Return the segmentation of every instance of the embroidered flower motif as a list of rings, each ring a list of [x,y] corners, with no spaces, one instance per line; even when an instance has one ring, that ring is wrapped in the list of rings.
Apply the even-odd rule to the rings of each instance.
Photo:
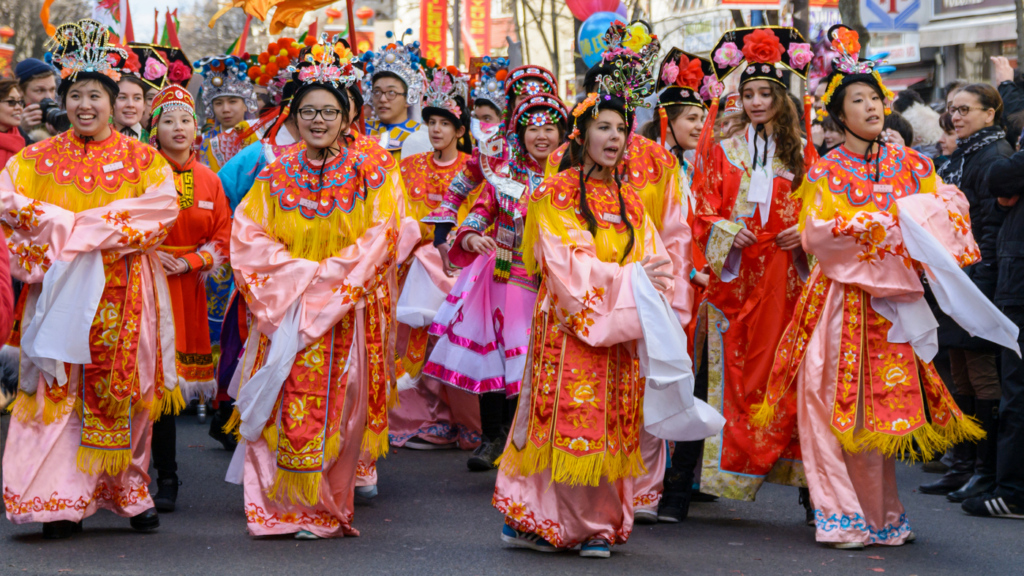
[[[791,66],[796,69],[802,69],[812,61],[813,55],[810,44],[806,43],[794,43],[789,46],[788,51],[790,63]]]
[[[781,57],[785,50],[779,39],[772,30],[762,28],[748,34],[744,39],[744,44],[742,49],[742,53],[746,60],[751,63],[759,63],[774,64],[781,61]]]
[[[910,422],[905,419],[900,418],[896,420],[891,423],[891,427],[892,431],[896,432],[907,431],[910,427]]]
[[[589,441],[581,437],[578,437],[570,441],[569,446],[568,446],[570,450],[584,452],[589,450],[590,446]]]
[[[893,388],[897,386],[905,384],[909,380],[909,375],[905,367],[900,365],[893,364],[886,367],[882,377],[884,384],[887,388]]]
[[[743,60],[743,55],[734,42],[725,42],[716,52],[714,56],[714,60],[717,65],[722,68],[726,68],[738,65]]]

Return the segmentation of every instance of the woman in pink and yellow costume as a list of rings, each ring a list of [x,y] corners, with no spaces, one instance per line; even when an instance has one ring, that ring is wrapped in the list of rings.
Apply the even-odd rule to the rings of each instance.
[[[153,148],[111,130],[108,124],[126,51],[108,44],[108,30],[96,21],[86,20],[56,28],[52,61],[64,78],[59,91],[73,129],[20,151],[0,174],[0,196],[13,276],[27,284],[19,304],[19,325],[14,339],[21,347],[20,391],[14,407],[3,464],[3,496],[8,518],[14,523],[43,522],[44,538],[66,538],[80,528],[80,522],[102,507],[129,518],[135,530],[153,530],[160,523],[148,490],[151,416],[184,407],[175,372],[174,324],[166,278],[153,250],[164,239],[178,214],[178,197],[169,165]]]
[[[923,296],[922,276],[926,276],[941,307],[968,331],[1016,350],[1016,328],[990,304],[959,268],[976,261],[980,256],[971,232],[966,199],[957,188],[942,183],[927,156],[881,138],[889,93],[870,61],[858,61],[859,43],[857,33],[839,24],[828,31],[837,56],[823,97],[828,113],[846,132],[846,143],[814,164],[796,195],[803,201],[800,224],[803,247],[818,259],[777,352],[765,403],[760,407],[754,423],[765,426],[793,416],[776,408],[796,382],[800,444],[816,520],[816,540],[841,548],[862,548],[866,545],[901,545],[915,539],[897,492],[894,458],[902,454],[933,456],[958,441],[978,439],[983,431],[961,413],[930,362],[938,348],[935,319]]]
[[[449,253],[450,262],[464,269],[430,328],[431,334],[440,338],[424,368],[424,373],[448,384],[455,390],[480,395],[479,405],[484,422],[484,443],[467,464],[472,471],[492,470],[505,445],[503,426],[506,399],[519,394],[525,366],[538,279],[526,271],[522,258],[524,225],[530,196],[538,187],[544,159],[563,139],[567,132],[568,114],[560,100],[549,94],[527,97],[515,110],[511,120],[513,128],[506,139],[508,163],[493,172],[490,162],[482,164],[487,181],[483,190],[459,228]],[[491,146],[489,140],[480,146]]]
[[[293,72],[299,85],[291,104],[305,148],[284,155],[265,169],[236,211],[232,234],[231,257],[238,285],[255,320],[241,364],[242,376],[235,405],[240,417],[239,433],[245,439],[243,481],[247,524],[251,535],[295,534],[300,540],[358,534],[352,523],[358,460],[364,446],[374,458],[387,453],[387,394],[394,381],[394,336],[391,329],[395,295],[395,262],[398,227],[403,211],[398,173],[387,174],[373,158],[344,146],[349,112],[347,85],[356,80],[349,55],[323,37]]]
[[[399,402],[390,412],[390,438],[392,445],[418,449],[454,448],[473,449],[480,443],[479,411],[476,398],[468,392],[443,386],[441,382],[422,373],[426,357],[433,345],[428,330],[438,310],[455,284],[455,278],[447,273],[438,251],[433,245],[434,231],[431,227],[418,221],[439,207],[452,179],[460,172],[470,156],[469,117],[465,99],[468,89],[465,77],[453,65],[446,68],[428,65],[423,68],[427,80],[422,113],[433,150],[404,157],[401,162],[401,173],[411,226],[403,225],[399,243],[400,258],[412,250],[399,269],[399,283],[402,288],[396,311],[397,330]]]
[[[611,545],[626,543],[633,528],[634,479],[646,472],[640,446],[640,432],[645,420],[641,341],[646,328],[637,297],[646,286],[660,306],[662,320],[682,334],[682,328],[670,307],[674,283],[670,260],[637,189],[622,184],[615,169],[627,149],[635,108],[653,89],[651,78],[659,45],[655,38],[637,55],[619,60],[597,81],[598,90],[575,108],[576,127],[567,157],[572,166],[545,181],[531,196],[523,240],[525,269],[541,277],[518,411],[500,466],[493,504],[506,517],[501,539],[514,546],[549,552],[580,546],[580,556],[608,558]]]

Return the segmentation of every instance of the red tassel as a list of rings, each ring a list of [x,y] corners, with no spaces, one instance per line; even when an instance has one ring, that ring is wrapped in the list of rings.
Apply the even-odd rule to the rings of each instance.
[[[813,142],[812,133],[812,123],[814,115],[813,106],[813,99],[811,95],[805,91],[804,102],[804,113],[806,136],[806,142],[804,160],[804,168],[805,174],[818,161],[819,155]]]
[[[272,127],[279,117],[283,120],[285,116],[281,114],[281,107],[279,106],[267,110],[256,120],[251,123],[248,129],[241,134],[242,139],[247,138],[255,134],[264,127],[270,126]]]
[[[664,107],[659,106],[658,111],[660,120],[659,141],[658,143],[663,147],[666,147],[668,124],[667,114]]]
[[[719,97],[715,96],[713,99],[699,138],[695,154],[693,183],[692,190],[696,198],[700,198],[711,191],[713,184],[712,180],[714,171],[710,169],[711,153],[715,144],[714,131],[715,120],[719,105]]]
[[[277,120],[264,136],[264,140],[271,142],[276,142],[276,136],[289,116],[290,112],[290,103],[282,109],[280,115]]]

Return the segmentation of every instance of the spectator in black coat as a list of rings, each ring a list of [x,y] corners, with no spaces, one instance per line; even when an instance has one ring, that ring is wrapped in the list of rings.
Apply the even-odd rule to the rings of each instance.
[[[991,58],[994,70],[994,81],[998,88],[999,93],[1004,103],[1004,113],[1009,116],[1024,110],[1024,84],[1019,70],[1015,71],[1006,57],[996,56]]]
[[[1024,519],[1024,363],[1014,351],[1002,349],[1001,377],[1002,399],[999,414],[1000,427],[995,488],[990,493],[968,499],[961,504],[964,510],[972,515],[1006,517]],[[993,208],[1005,217],[997,241],[998,275],[993,301],[1021,330],[1018,342],[1024,344],[1024,203],[1018,201],[1024,187],[1024,152],[1018,152],[1011,157],[997,159],[990,168],[990,192],[998,200]]]
[[[979,289],[990,299],[994,296],[998,273],[996,245],[1004,214],[996,209],[996,201],[990,190],[991,180],[990,170],[995,162],[1010,156],[1013,152],[1001,127],[1002,102],[997,90],[986,84],[969,84],[955,93],[948,109],[957,135],[957,147],[949,160],[939,171],[939,176],[947,183],[959,187],[969,201],[972,229],[982,255],[981,261],[964,270]],[[967,448],[957,452],[962,456],[940,480],[919,487],[922,492],[936,494],[946,493],[951,501],[962,502],[992,489],[995,484],[999,402],[1001,397],[997,358],[998,349],[994,344],[971,336],[946,318],[940,316],[940,343],[948,347],[954,385],[957,392],[954,396],[963,411],[977,417],[986,433],[986,438],[978,443],[974,454]]]

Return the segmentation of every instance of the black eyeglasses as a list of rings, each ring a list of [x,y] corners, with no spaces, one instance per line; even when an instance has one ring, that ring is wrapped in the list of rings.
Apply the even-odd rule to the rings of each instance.
[[[399,92],[392,90],[387,91],[383,91],[378,89],[374,89],[371,93],[372,98],[375,100],[381,100],[382,98],[387,101],[393,100],[399,96],[405,96],[408,94],[405,92]]]
[[[24,107],[25,103],[24,100],[6,99],[1,102],[11,107]]]
[[[330,122],[338,118],[342,110],[332,108],[318,109],[309,107],[305,107],[298,110],[299,118],[306,121],[312,121],[319,115],[326,121]]]
[[[955,107],[949,107],[948,110],[950,116],[958,115],[964,117],[969,114],[971,110],[987,110],[988,108],[973,107],[965,105]]]

